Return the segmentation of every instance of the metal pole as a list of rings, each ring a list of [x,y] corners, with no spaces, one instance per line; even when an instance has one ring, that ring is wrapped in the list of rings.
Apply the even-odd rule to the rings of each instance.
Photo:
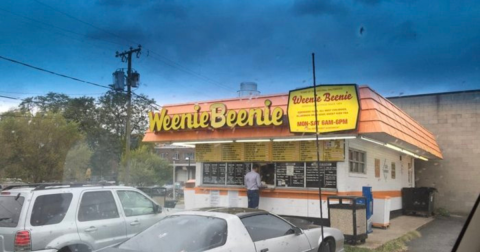
[[[176,195],[175,191],[176,187],[175,189],[176,172],[175,160],[173,160],[173,182],[172,180],[173,188],[172,187],[173,192],[172,190],[173,196],[174,201],[176,197],[175,197]]]
[[[320,165],[319,144],[318,118],[317,107],[317,98],[316,85],[315,64],[315,55],[316,54],[312,53],[313,76],[314,92],[314,97],[315,119],[316,134],[317,162],[317,170],[319,178],[319,194],[320,214],[320,218],[322,221],[323,217],[323,212],[322,193],[322,184],[320,180],[320,176],[321,172]],[[321,228],[322,242],[324,238],[324,235],[323,224],[322,223]]]
[[[116,57],[121,57],[123,63],[126,59],[128,64],[127,77],[127,108],[126,131],[126,142],[125,155],[126,161],[125,180],[125,184],[129,186],[130,172],[130,156],[131,134],[131,116],[132,112],[131,103],[131,89],[132,81],[131,77],[132,71],[132,53],[136,53],[138,59],[141,49],[140,44],[137,49],[130,48],[130,50],[122,53],[116,53]]]

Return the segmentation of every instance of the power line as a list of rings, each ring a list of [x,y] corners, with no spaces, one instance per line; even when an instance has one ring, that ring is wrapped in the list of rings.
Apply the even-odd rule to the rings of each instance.
[[[162,62],[172,67],[189,74],[197,77],[203,80],[220,87],[224,88],[229,91],[231,91],[231,88],[219,82],[208,77],[198,73],[174,61],[169,59],[161,54],[154,51],[150,49],[145,47],[145,49],[159,57],[158,61]],[[135,44],[143,44],[125,38],[106,30],[87,22],[73,16],[69,14],[59,10],[51,6],[41,2],[37,0],[32,0],[37,3],[49,8],[68,17],[81,23],[101,31],[115,37],[127,42]]]
[[[59,10],[51,6],[36,0],[32,0],[35,1],[37,3],[47,7],[70,18],[82,23],[93,28],[97,29],[110,35],[121,39],[130,43],[139,44],[127,39],[113,33],[101,28],[89,23],[79,19],[69,14]]]
[[[16,100],[21,100],[23,99],[8,96],[0,95],[1,98],[4,98]]]
[[[0,56],[0,59],[2,59],[31,68],[41,71],[45,72],[58,76],[87,84],[104,88],[110,89],[110,87],[102,85],[87,81],[83,80],[73,77],[62,74],[61,74],[48,70],[38,67],[25,63],[12,59],[6,57]]]

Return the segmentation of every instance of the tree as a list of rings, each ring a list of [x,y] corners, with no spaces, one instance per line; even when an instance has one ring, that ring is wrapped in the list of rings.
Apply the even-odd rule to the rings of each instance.
[[[172,168],[170,164],[164,160],[154,153],[152,145],[143,145],[131,153],[130,162],[130,183],[134,185],[140,186],[159,185],[163,185],[167,181],[172,179]],[[120,175],[120,179],[123,180],[124,178],[124,169],[122,168]],[[122,160],[124,165],[127,160]],[[121,166],[125,168],[125,165]]]
[[[82,137],[75,122],[67,122],[60,114],[50,113],[45,114],[39,113],[33,115],[29,113],[12,112],[8,112],[1,115],[0,126],[0,161],[0,166],[4,171],[6,176],[20,178],[26,181],[35,182],[43,182],[60,181],[63,177],[63,169],[68,151],[73,147],[76,142],[82,139]]]
[[[23,112],[28,112],[32,113],[36,112],[47,113],[47,112],[54,113],[60,113],[64,111],[67,106],[70,99],[68,95],[50,92],[46,94],[48,95],[42,96],[30,97],[23,100],[19,105],[20,110]]]
[[[92,154],[92,152],[88,145],[84,142],[79,142],[69,150],[66,156],[65,164],[64,166],[63,181],[85,181],[85,177],[86,171],[90,166],[90,161]]]

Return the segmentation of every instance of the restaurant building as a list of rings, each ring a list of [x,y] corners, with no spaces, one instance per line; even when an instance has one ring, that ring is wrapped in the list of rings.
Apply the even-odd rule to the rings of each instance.
[[[315,93],[313,88],[298,89],[285,94],[267,95],[250,98],[238,98],[170,105],[165,105],[161,111],[149,114],[150,128],[142,141],[195,146],[196,171],[194,187],[185,189],[185,209],[214,206],[247,207],[246,191],[243,185],[245,175],[254,163],[261,164],[260,172],[265,188],[261,190],[259,208],[278,214],[314,218],[320,218],[319,186],[321,190],[323,218],[328,218],[327,197],[335,195],[361,195],[364,185],[372,188],[374,200],[374,225],[389,226],[389,212],[402,209],[401,188],[415,186],[414,160],[442,159],[442,155],[434,137],[430,132],[393,104],[367,86],[351,85],[326,85],[318,86]],[[318,131],[318,147],[316,140]]]

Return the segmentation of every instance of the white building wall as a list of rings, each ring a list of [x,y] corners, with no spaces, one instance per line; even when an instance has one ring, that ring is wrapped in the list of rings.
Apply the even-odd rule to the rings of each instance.
[[[373,192],[382,191],[400,191],[404,187],[414,187],[414,175],[413,158],[397,151],[360,139],[346,140],[346,157],[348,157],[348,151],[350,148],[366,152],[366,174],[353,173],[349,172],[349,162],[341,162],[337,164],[337,187],[339,192],[361,192],[363,186],[371,186]],[[401,197],[392,197],[391,206],[391,210],[397,210],[402,208],[401,203]],[[375,159],[380,159],[380,177],[375,177]],[[392,179],[392,163],[395,163],[396,171],[395,179]],[[411,166],[411,172],[408,171],[409,163]],[[409,173],[411,177],[409,178]]]

